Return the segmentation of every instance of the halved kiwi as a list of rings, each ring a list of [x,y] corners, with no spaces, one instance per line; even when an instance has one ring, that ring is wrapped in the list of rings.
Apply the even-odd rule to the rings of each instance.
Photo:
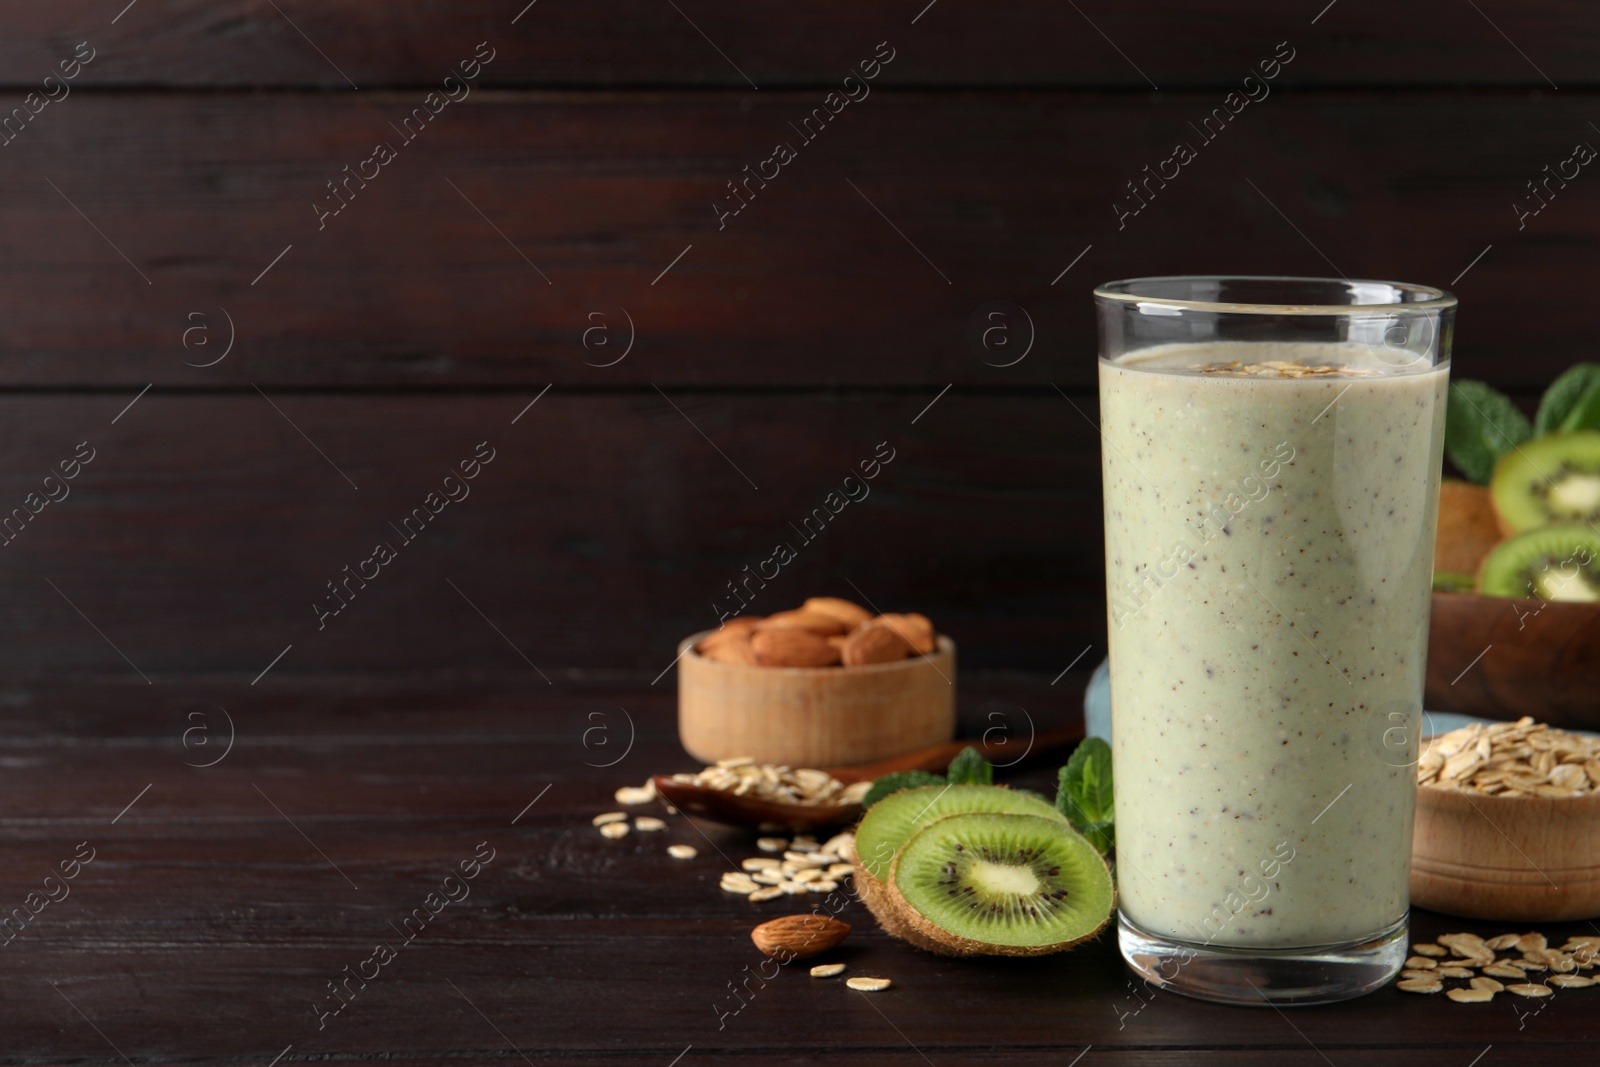
[[[895,855],[909,839],[926,826],[954,814],[981,812],[1005,812],[1026,813],[1067,823],[1054,807],[1037,796],[994,785],[936,785],[894,792],[870,807],[856,829],[853,888],[889,935],[917,943],[916,936],[901,911],[891,906],[886,882]]]
[[[1586,525],[1567,524],[1541,527],[1518,534],[1502,542],[1485,558],[1478,576],[1478,591],[1487,595],[1510,597],[1532,597],[1548,601],[1600,602],[1600,533]]]
[[[1506,533],[1516,533],[1550,523],[1584,523],[1600,521],[1600,431],[1583,431],[1572,433],[1547,435],[1524,443],[1502,456],[1496,465],[1490,485],[1493,504]]]
[[[889,884],[889,902],[907,923],[910,942],[939,954],[957,956],[988,955],[1033,956],[1061,951],[1097,934],[1109,920],[1115,896],[1109,867],[1090,843],[1060,820],[1031,815],[979,813],[949,816],[925,828],[907,842],[895,859]]]

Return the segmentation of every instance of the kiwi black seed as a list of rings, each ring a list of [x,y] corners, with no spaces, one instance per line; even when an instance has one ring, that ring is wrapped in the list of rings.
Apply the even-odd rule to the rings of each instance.
[[[1511,597],[1530,597],[1550,601],[1600,602],[1600,532],[1586,525],[1567,524],[1536,528],[1511,537],[1497,545],[1483,561],[1478,575],[1478,591],[1487,595]]]
[[[1574,433],[1552,434],[1529,441],[1506,453],[1496,465],[1490,486],[1494,507],[1508,533],[1520,532],[1549,523],[1600,523],[1600,431],[1583,431]]]
[[[1093,846],[1062,821],[1032,815],[978,813],[949,816],[923,829],[907,842],[896,858],[890,884],[890,898],[914,935],[906,939],[930,950],[952,955],[1039,955],[1063,950],[1095,934],[1108,922],[1115,896],[1108,867]]]

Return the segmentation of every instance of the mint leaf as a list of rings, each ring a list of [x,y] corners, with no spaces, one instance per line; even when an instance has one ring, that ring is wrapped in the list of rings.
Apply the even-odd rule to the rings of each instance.
[[[1496,461],[1505,453],[1532,436],[1532,425],[1506,395],[1481,382],[1468,380],[1450,383],[1445,431],[1445,450],[1454,465],[1471,481],[1480,485],[1488,483]]]
[[[1541,436],[1553,432],[1570,432],[1582,429],[1600,429],[1600,363],[1580,363],[1571,367],[1556,379],[1543,395],[1534,425],[1534,433]]]
[[[972,747],[966,747],[950,764],[947,771],[948,781],[952,784],[962,784],[993,785],[993,767]]]
[[[946,785],[946,777],[923,771],[907,771],[886,775],[875,780],[863,799],[862,804],[863,810],[869,809],[875,803],[894,792],[907,789],[931,785]]]
[[[1560,428],[1560,432],[1571,432],[1600,429],[1600,387],[1589,390],[1563,421]]]
[[[1082,742],[1059,773],[1056,806],[1078,832],[1082,834],[1104,855],[1114,847],[1114,809],[1112,761],[1110,747],[1103,739],[1091,737]]]

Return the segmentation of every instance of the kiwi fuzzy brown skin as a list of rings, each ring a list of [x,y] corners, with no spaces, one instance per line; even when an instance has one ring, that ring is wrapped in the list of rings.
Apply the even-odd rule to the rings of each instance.
[[[857,858],[852,860],[853,872],[853,885],[857,894],[885,932],[900,940],[916,944],[918,936],[902,911],[895,907],[890,895],[890,884],[878,880]]]
[[[937,955],[960,958],[983,956],[1032,957],[1053,954],[1067,950],[1096,937],[1104,930],[1115,910],[1115,880],[1104,858],[1099,859],[1112,882],[1112,896],[1106,914],[1094,928],[1075,938],[1043,945],[1008,945],[976,940],[949,931],[926,918],[905,897],[896,882],[902,851],[895,854],[887,882],[877,885],[869,894],[862,891],[862,898],[886,932],[916,947]],[[924,832],[961,815],[950,815],[924,828]],[[859,888],[873,882],[869,873],[865,882],[857,882]],[[858,871],[858,879],[866,872]]]
[[[1446,479],[1441,482],[1434,566],[1436,571],[1475,575],[1482,560],[1502,537],[1500,523],[1488,488],[1455,479]]]

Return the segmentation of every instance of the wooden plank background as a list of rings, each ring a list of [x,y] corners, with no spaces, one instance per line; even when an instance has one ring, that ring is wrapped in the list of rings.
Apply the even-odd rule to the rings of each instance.
[[[1599,21],[1579,3],[1364,6],[1010,4],[648,4],[136,2],[72,3],[0,6],[0,115],[9,115],[82,40],[95,50],[70,92],[13,129],[0,153],[0,494],[13,507],[85,439],[98,458],[5,549],[2,665],[12,672],[254,676],[287,646],[286,673],[521,670],[655,678],[682,635],[715,622],[712,601],[883,440],[898,458],[751,607],[764,612],[823,590],[927,612],[957,639],[964,670],[1056,674],[1086,648],[1085,671],[1105,649],[1090,286],[1113,276],[1192,272],[1343,274],[1442,284],[1461,296],[1456,368],[1532,399],[1560,367],[1591,355],[1585,298],[1600,231],[1589,174],[1571,180],[1536,217],[1526,186],[1592,139]],[[324,631],[311,603],[483,439],[499,451],[474,488]],[[472,91],[407,144],[393,128],[483,40],[495,51]],[[885,40],[895,59],[811,144],[788,131]],[[1283,43],[1294,57],[1213,142],[1193,129]],[[782,138],[799,156],[720,229],[714,204]],[[314,202],[383,140],[398,156],[320,228]],[[1112,206],[1181,139],[1199,154],[1134,217]],[[978,345],[974,323],[1003,307],[1009,347]]]

